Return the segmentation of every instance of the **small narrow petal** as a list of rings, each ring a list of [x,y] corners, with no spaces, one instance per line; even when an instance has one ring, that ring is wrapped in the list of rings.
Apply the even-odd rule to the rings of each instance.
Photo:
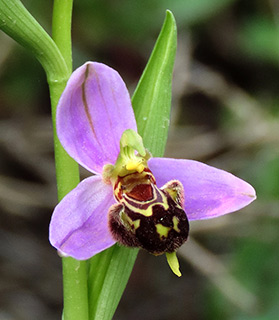
[[[60,141],[67,152],[82,166],[95,173],[101,173],[104,165],[109,163],[114,164],[117,158],[120,148],[119,143],[122,133],[127,129],[137,130],[135,119],[128,91],[120,75],[113,69],[103,64],[94,62],[88,62],[76,70],[70,78],[58,104],[57,111],[57,133]]]
[[[255,191],[252,186],[246,182],[227,172],[207,165],[197,161],[189,160],[183,160],[164,158],[151,158],[148,163],[150,169],[153,173],[159,187],[163,186],[168,181],[176,179],[182,183],[184,187],[185,199],[185,211],[189,220],[194,220],[211,218],[223,215],[240,209],[252,202],[256,197]]]
[[[79,185],[63,198],[61,202],[55,208],[50,224],[50,243],[60,251],[63,255],[70,256],[79,260],[87,259],[111,246],[115,243],[108,229],[108,212],[111,205],[115,203],[112,193],[112,187],[103,183],[101,177],[97,176],[93,176],[82,181]]]

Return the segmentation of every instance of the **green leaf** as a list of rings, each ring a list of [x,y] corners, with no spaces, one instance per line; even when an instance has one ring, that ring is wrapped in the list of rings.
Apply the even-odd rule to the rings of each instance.
[[[171,100],[172,78],[173,68],[176,51],[177,41],[177,33],[175,20],[171,12],[167,10],[166,18],[162,29],[148,63],[145,69],[136,89],[132,100],[139,133],[142,137],[146,148],[151,152],[153,156],[163,156],[168,132],[170,114]]]
[[[35,55],[45,69],[49,82],[66,81],[70,75],[70,71],[67,67],[65,62],[59,50],[52,39],[47,33],[28,11],[19,0],[0,0],[0,28],[12,38],[27,49],[27,50]]]
[[[138,253],[138,249],[132,249],[116,245],[90,259],[89,264],[89,274],[88,278],[89,288],[88,292],[89,296],[89,319],[98,319],[107,320],[112,319],[114,313],[124,291]]]
[[[171,83],[176,47],[176,25],[173,15],[168,10],[164,24],[149,61],[140,81],[133,98],[133,104],[136,116],[139,132],[143,137],[145,146],[155,155],[163,156],[168,130],[171,100]],[[113,316],[127,283],[133,267],[138,251],[137,249],[133,249],[122,247],[116,245],[111,248],[91,258],[89,262],[89,275],[88,279],[89,289],[89,312],[91,320],[95,319],[110,320]]]

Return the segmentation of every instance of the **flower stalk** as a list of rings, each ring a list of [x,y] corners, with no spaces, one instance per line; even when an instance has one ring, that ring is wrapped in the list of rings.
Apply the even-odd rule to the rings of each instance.
[[[69,257],[62,258],[63,274],[63,297],[64,301],[63,320],[74,320],[76,319],[87,320],[89,316],[88,311],[88,302],[87,269],[86,261],[79,261]],[[58,139],[56,131],[56,109],[58,101],[65,87],[66,82],[54,81],[49,81],[49,85],[51,100],[54,135],[55,160],[57,180],[58,198],[60,200],[79,183],[79,171],[77,163],[65,152]],[[69,75],[72,71],[71,27],[71,23],[73,0],[54,0],[53,11],[52,31],[53,39],[61,53],[64,59],[66,67],[65,70]]]

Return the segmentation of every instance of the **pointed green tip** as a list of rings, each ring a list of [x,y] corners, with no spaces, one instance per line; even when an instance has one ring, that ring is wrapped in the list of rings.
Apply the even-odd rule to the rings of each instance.
[[[173,20],[174,18],[174,16],[171,10],[167,9],[166,12],[166,16],[168,16],[172,17]]]
[[[173,12],[168,9],[167,8],[166,13],[165,19],[171,21],[172,24],[174,29],[176,30],[176,22]]]
[[[179,264],[176,254],[176,252],[171,252],[173,253],[166,253],[166,255],[167,261],[170,267],[174,274],[178,276],[178,277],[182,277],[180,276],[182,275],[179,269]]]

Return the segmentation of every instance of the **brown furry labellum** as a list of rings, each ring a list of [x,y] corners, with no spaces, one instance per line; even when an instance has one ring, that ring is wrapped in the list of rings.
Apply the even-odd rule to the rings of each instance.
[[[155,178],[150,170],[146,168],[141,172],[136,172],[128,174],[122,177],[118,177],[114,185],[114,194],[118,203],[112,206],[109,212],[109,226],[114,239],[121,244],[130,247],[140,247],[155,255],[159,255],[165,253],[170,253],[176,251],[187,239],[189,231],[189,224],[186,214],[183,209],[183,196],[184,192],[182,184],[176,180],[172,180],[159,189],[156,184]]]

